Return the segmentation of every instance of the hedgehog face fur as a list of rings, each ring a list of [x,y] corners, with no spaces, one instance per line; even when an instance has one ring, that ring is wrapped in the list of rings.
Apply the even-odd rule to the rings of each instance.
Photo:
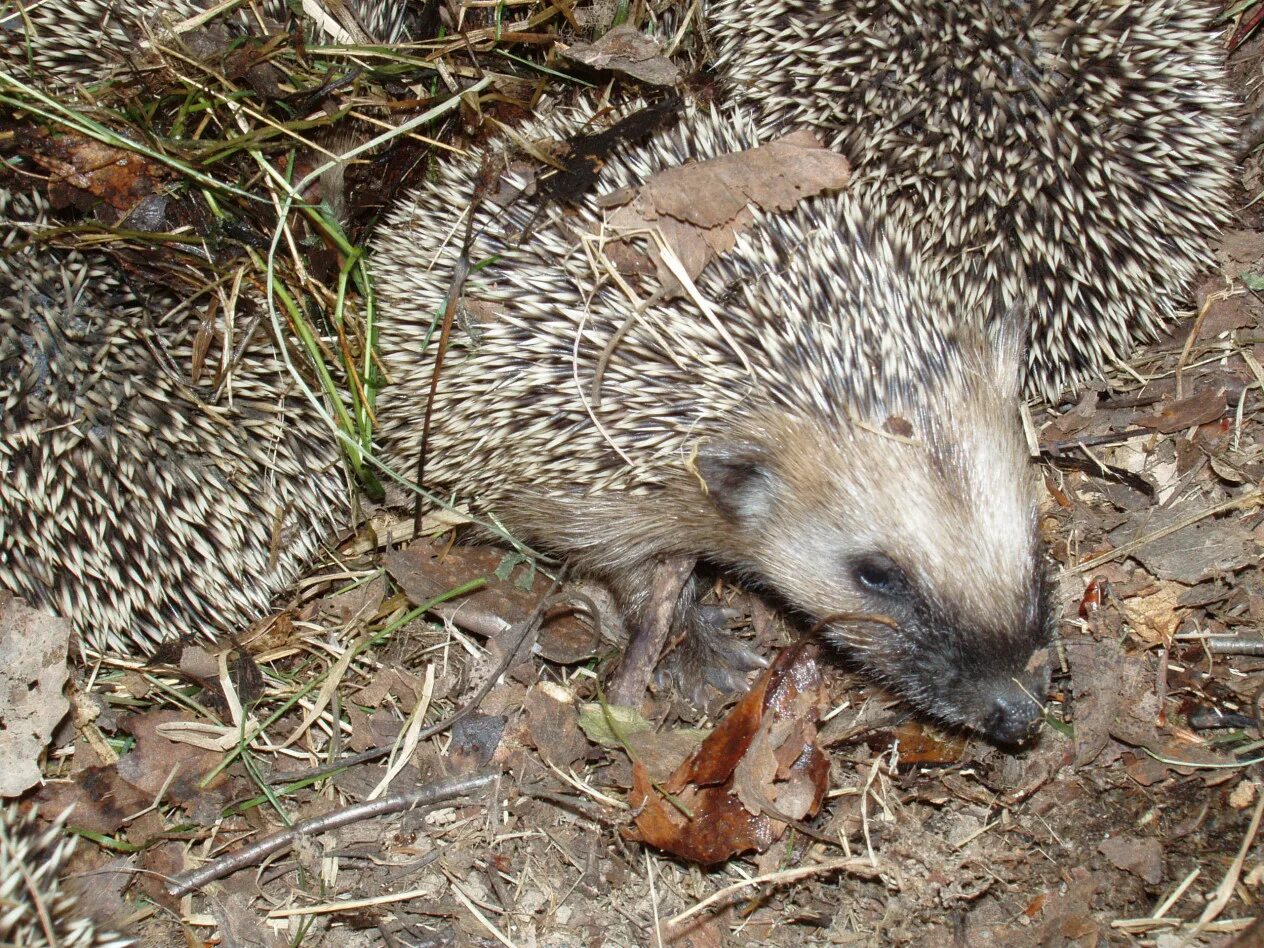
[[[157,291],[139,301],[105,257],[17,245],[44,226],[44,211],[32,197],[0,191],[0,213],[8,252],[0,260],[0,584],[69,618],[85,641],[96,648],[133,655],[181,634],[204,638],[240,629],[266,611],[272,597],[320,547],[346,502],[337,449],[318,414],[297,390],[269,340],[258,336],[245,346],[221,398],[214,400],[188,377],[203,317]],[[222,347],[212,346],[204,374],[213,377]]]
[[[59,877],[74,850],[77,838],[66,832],[64,817],[45,829],[38,827],[35,811],[22,812],[11,802],[0,809],[0,943],[28,948],[125,948],[136,944],[136,939],[102,929],[78,907],[76,899],[62,883]]]
[[[1031,311],[1029,386],[1047,396],[1127,355],[1134,341],[1152,338],[1183,304],[1190,279],[1213,261],[1208,240],[1229,220],[1234,105],[1223,80],[1223,54],[1213,25],[1218,5],[1188,0],[1053,0],[1037,3],[997,0],[709,0],[705,19],[718,51],[717,72],[743,107],[751,111],[763,137],[807,126],[854,163],[853,193],[909,237],[936,270],[931,275],[973,317],[996,317],[1018,302]]]
[[[746,553],[733,564],[805,611],[812,621],[844,616],[828,625],[827,635],[878,678],[941,720],[972,725],[1005,745],[1024,742],[1047,687],[1049,621],[1043,552],[1037,539],[1035,489],[1017,427],[995,422],[1014,416],[1013,395],[978,379],[957,393],[967,401],[967,411],[941,400],[912,415],[911,436],[896,441],[886,432],[780,417],[760,419],[757,440],[723,441],[700,448],[697,467],[713,490],[711,497],[735,529],[728,548]],[[1018,361],[995,368],[1017,378]]]
[[[1019,344],[993,345],[958,320],[899,241],[877,232],[865,207],[846,196],[808,200],[786,215],[765,215],[699,278],[699,291],[717,305],[750,371],[690,298],[661,304],[641,312],[606,364],[600,406],[588,399],[596,364],[630,305],[611,284],[595,285],[582,243],[603,226],[594,205],[542,214],[527,201],[477,209],[471,262],[490,261],[470,274],[464,297],[477,331],[454,334],[437,393],[426,486],[457,492],[474,512],[491,514],[526,541],[610,582],[634,627],[652,564],[665,555],[696,555],[776,593],[811,621],[827,621],[831,636],[883,681],[933,715],[985,731],[1004,744],[1023,738],[1037,717],[1047,682],[1044,652],[1049,636],[1034,488],[1017,414]],[[394,383],[379,399],[379,428],[386,454],[402,471],[415,462],[434,354],[427,332],[443,303],[479,167],[478,158],[441,169],[439,179],[400,206],[377,247],[383,356]],[[661,168],[753,146],[757,135],[739,116],[699,113],[602,166],[599,194],[639,183]],[[526,137],[564,139],[582,125],[583,116],[528,127]],[[503,182],[510,191],[527,183],[512,169]]]

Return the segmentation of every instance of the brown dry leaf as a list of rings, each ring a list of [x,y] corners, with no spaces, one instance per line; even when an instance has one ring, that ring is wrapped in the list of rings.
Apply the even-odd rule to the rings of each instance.
[[[562,52],[566,57],[594,68],[625,74],[647,84],[669,86],[676,84],[681,79],[681,70],[662,54],[662,48],[658,42],[630,25],[624,24],[610,30],[593,43],[576,43]]]
[[[73,895],[77,917],[93,919],[99,928],[123,928],[133,908],[123,897],[128,887],[149,891],[145,883],[146,873],[137,871],[138,854],[122,857],[111,854],[101,848],[80,844],[76,848],[71,860],[63,872],[62,879],[67,891]],[[153,882],[152,888],[162,890],[163,879],[151,878]],[[177,864],[173,870],[179,872],[184,866]]]
[[[325,597],[317,604],[317,612],[321,617],[334,622],[344,624],[354,621],[366,621],[372,618],[386,596],[386,582],[384,576],[380,575],[366,583],[361,583],[348,590],[340,592]]]
[[[896,730],[896,736],[899,742],[899,761],[903,764],[916,764],[945,765],[959,762],[963,757],[967,742],[963,736],[948,734],[930,728],[920,722],[911,720],[903,723]]]
[[[829,760],[815,739],[826,696],[815,658],[816,646],[804,642],[785,650],[739,703],[665,783],[661,789],[689,812],[689,818],[652,785],[645,766],[634,763],[634,784],[628,800],[638,811],[635,828],[625,831],[628,837],[707,866],[751,850],[764,851],[784,833],[787,819],[796,821],[816,812],[827,788]]]
[[[179,670],[189,678],[200,683],[209,688],[217,688],[220,672],[219,661],[217,655],[200,646],[183,646],[180,655],[178,665]]]
[[[506,553],[487,546],[452,546],[421,539],[405,549],[386,553],[383,562],[391,576],[414,604],[421,604],[475,577],[485,576],[485,586],[459,599],[434,607],[434,613],[481,637],[491,638],[527,619],[550,588],[551,582],[541,574],[528,575],[523,567],[515,567],[516,576],[511,580],[496,577],[506,559]],[[567,665],[596,656],[601,638],[580,612],[560,612],[546,619],[538,634],[535,650],[548,660]]]
[[[55,207],[77,206],[88,208],[98,200],[124,215],[147,198],[158,194],[171,175],[163,166],[134,152],[112,147],[92,139],[72,134],[38,136],[31,156],[49,172],[48,196]]]
[[[1252,270],[1257,262],[1264,257],[1264,234],[1251,230],[1231,230],[1222,235],[1221,249],[1228,262],[1226,269],[1227,275],[1235,279],[1244,272]]]
[[[1226,332],[1253,327],[1258,323],[1257,304],[1253,296],[1239,295],[1217,298],[1209,306],[1201,324],[1199,339],[1212,339]]]
[[[1154,676],[1139,657],[1125,659],[1120,644],[1113,640],[1098,641],[1082,640],[1066,643],[1075,692],[1072,708],[1075,747],[1075,767],[1082,767],[1092,763],[1111,743],[1111,738],[1123,736],[1126,743],[1136,746],[1157,741],[1156,721],[1158,705],[1154,690]],[[1122,751],[1116,743],[1107,760],[1114,760]]]
[[[1160,536],[1128,554],[1143,564],[1150,573],[1163,580],[1170,580],[1190,586],[1225,573],[1231,573],[1258,562],[1260,550],[1238,514],[1232,513],[1219,517],[1207,517],[1165,536]],[[1115,547],[1149,535],[1154,535],[1197,512],[1196,503],[1176,504],[1151,516],[1148,510],[1139,511],[1127,522],[1107,534]]]
[[[152,803],[153,798],[128,782],[119,775],[115,764],[87,768],[76,773],[73,782],[48,782],[40,789],[36,797],[42,815],[54,819],[73,806],[68,825],[104,835],[112,835],[121,828],[125,820]]]
[[[375,675],[362,689],[355,693],[355,700],[358,705],[372,709],[379,709],[388,695],[394,695],[399,701],[399,705],[405,713],[411,713],[424,690],[424,684],[419,677],[398,668],[389,668]]]
[[[524,705],[527,717],[527,731],[532,742],[545,760],[563,769],[583,758],[587,753],[589,745],[579,728],[578,715],[573,696],[560,686],[547,682],[540,682],[528,692]]]
[[[502,716],[471,712],[453,724],[447,758],[452,774],[467,774],[488,765],[500,744],[507,720]]]
[[[165,803],[182,803],[193,799],[205,791],[200,782],[205,775],[221,762],[222,752],[199,748],[190,744],[171,740],[159,732],[160,725],[190,722],[201,723],[201,719],[189,714],[172,710],[157,710],[124,718],[120,726],[135,737],[134,748],[119,760],[116,768],[123,778],[152,797],[162,790]],[[222,774],[206,786],[211,788],[224,779]]]
[[[1217,420],[1224,414],[1227,404],[1223,390],[1205,387],[1178,401],[1164,403],[1154,414],[1136,419],[1137,425],[1168,434],[1184,431],[1194,426]]]
[[[69,622],[31,606],[7,592],[0,591],[0,652],[5,658],[0,674],[0,797],[18,796],[41,779],[39,758],[50,741],[54,730],[70,708],[63,692],[67,679],[67,651],[71,630]]]
[[[645,731],[630,735],[627,739],[627,746],[634,759],[643,765],[651,780],[664,781],[681,766],[690,754],[694,753],[708,732],[693,728],[674,728],[659,732]]]
[[[1145,594],[1125,599],[1122,604],[1125,617],[1134,633],[1152,645],[1162,645],[1170,643],[1182,620],[1183,614],[1179,609],[1180,597],[1188,588],[1176,582],[1159,582],[1146,590]]]
[[[1150,884],[1155,885],[1163,881],[1164,875],[1162,846],[1157,839],[1126,836],[1117,836],[1102,842],[1098,847],[1100,852],[1118,868],[1132,873],[1140,877]]]
[[[163,803],[186,803],[195,800],[226,779],[222,773],[204,789],[199,782],[223,758],[221,753],[170,740],[157,730],[161,725],[201,721],[190,715],[168,709],[123,717],[119,725],[135,737],[134,747],[115,764],[87,768],[76,773],[72,782],[47,783],[39,792],[42,811],[53,818],[72,805],[71,825],[107,835],[116,833],[126,820],[152,804],[161,791]]]
[[[711,259],[732,248],[739,236],[754,220],[747,206],[754,205],[768,211],[787,210],[808,197],[845,188],[851,176],[848,160],[823,147],[809,131],[798,131],[756,148],[667,169],[651,177],[626,204],[610,214],[606,225],[616,234],[658,230],[691,279],[696,278]],[[668,298],[681,295],[684,289],[652,241],[648,251],[656,266],[658,277]]]

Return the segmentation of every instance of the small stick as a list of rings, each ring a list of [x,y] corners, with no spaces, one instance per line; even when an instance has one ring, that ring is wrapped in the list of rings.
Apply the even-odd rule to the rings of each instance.
[[[816,875],[846,872],[868,880],[880,876],[880,869],[870,864],[868,859],[863,857],[853,857],[848,859],[836,860],[815,865],[774,872],[743,880],[720,889],[692,907],[668,920],[666,926],[673,928],[695,915],[745,889],[770,883],[776,885],[786,884]]]
[[[1098,447],[1119,444],[1137,438],[1155,434],[1154,429],[1143,427],[1133,427],[1119,431],[1052,442],[1041,449],[1041,453],[1047,455],[1057,455],[1067,451],[1087,447]]]
[[[457,778],[366,802],[298,822],[286,829],[217,859],[196,870],[180,874],[173,879],[167,890],[173,897],[181,897],[211,882],[254,864],[275,853],[290,848],[299,837],[318,834],[375,817],[403,812],[461,796],[467,796],[489,785],[501,776],[498,770],[481,772],[468,777]]]
[[[1178,636],[1176,641],[1197,641],[1203,644],[1210,653],[1218,655],[1233,655],[1264,656],[1264,638],[1222,634],[1204,634],[1206,635]]]
[[[1194,342],[1200,333],[1205,319],[1213,303],[1218,297],[1210,295],[1204,302],[1193,324],[1182,349],[1175,370],[1175,396],[1178,400],[1182,398],[1183,390],[1183,377]]]

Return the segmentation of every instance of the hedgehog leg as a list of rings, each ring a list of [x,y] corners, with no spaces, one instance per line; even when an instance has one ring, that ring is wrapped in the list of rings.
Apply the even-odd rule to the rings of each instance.
[[[673,625],[672,647],[659,661],[656,680],[660,683],[669,682],[697,707],[706,707],[706,685],[725,695],[745,692],[747,686],[747,672],[766,666],[767,661],[752,648],[727,629],[725,610],[699,603],[707,584],[695,576],[686,586],[679,599]]]
[[[630,634],[623,656],[608,689],[611,702],[618,705],[638,705],[674,628],[681,603],[686,597],[686,590],[693,585],[696,558],[691,556],[674,556],[662,559],[647,570],[636,572],[648,574],[638,577],[638,601],[633,611],[628,610],[628,596],[620,596]]]
[[[610,692],[613,703],[638,704],[653,670],[656,683],[669,684],[698,707],[705,707],[708,684],[724,695],[743,691],[747,672],[767,664],[757,653],[726,630],[722,611],[700,603],[707,584],[693,572],[693,558],[674,557],[660,562],[619,571],[606,577],[623,612],[630,635],[624,658],[612,681]]]

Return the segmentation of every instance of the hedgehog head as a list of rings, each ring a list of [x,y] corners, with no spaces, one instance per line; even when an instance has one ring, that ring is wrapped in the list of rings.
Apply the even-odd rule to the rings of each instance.
[[[779,408],[753,416],[700,446],[695,465],[711,502],[734,532],[730,547],[739,552],[737,566],[755,575],[826,630],[827,637],[889,687],[937,719],[978,729],[1003,746],[1023,744],[1037,728],[1048,683],[1049,594],[1038,528],[1036,484],[1017,410],[1021,327],[998,340],[950,339],[945,377],[902,400],[873,405],[861,416],[841,408],[835,417],[807,416]]]

